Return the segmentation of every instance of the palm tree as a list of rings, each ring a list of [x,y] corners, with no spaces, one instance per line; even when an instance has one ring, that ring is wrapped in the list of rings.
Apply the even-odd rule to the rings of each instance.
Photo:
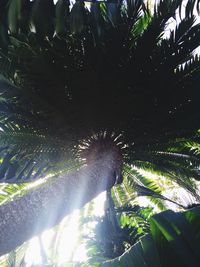
[[[122,182],[122,170],[124,178],[123,186],[119,190],[124,191],[131,198],[136,190],[141,195],[147,195],[163,199],[161,185],[146,176],[141,170],[153,173],[186,189],[199,202],[199,197],[195,180],[199,180],[199,135],[197,131],[199,115],[199,93],[198,89],[200,62],[198,55],[193,55],[193,51],[200,45],[200,25],[195,23],[194,9],[199,7],[199,1],[189,0],[179,22],[168,36],[164,34],[170,19],[176,18],[183,8],[181,0],[160,1],[152,13],[142,0],[128,1],[89,2],[91,7],[86,9],[85,2],[77,0],[71,9],[69,1],[60,0],[55,4],[51,1],[43,0],[27,1],[19,0],[1,1],[0,25],[0,46],[1,96],[0,100],[1,154],[0,180],[7,183],[26,183],[44,177],[44,184],[19,197],[0,206],[1,221],[0,226],[1,239],[0,246],[0,254],[7,253],[31,237],[56,224],[73,209],[81,207],[102,191],[110,189],[115,185]]]

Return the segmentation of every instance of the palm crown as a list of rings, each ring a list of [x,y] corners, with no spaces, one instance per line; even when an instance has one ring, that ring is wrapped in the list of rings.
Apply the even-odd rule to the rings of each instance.
[[[129,1],[125,4],[112,2],[92,2],[89,11],[85,6],[83,1],[77,1],[70,10],[69,1],[58,1],[55,6],[52,1],[3,1],[2,6],[8,11],[1,14],[1,71],[16,87],[2,84],[1,102],[2,142],[4,147],[11,141],[13,149],[20,149],[26,147],[30,153],[49,150],[53,160],[68,150],[72,151],[79,141],[90,138],[94,133],[107,131],[109,136],[113,132],[117,134],[123,134],[123,143],[129,146],[126,151],[126,160],[133,163],[137,150],[149,150],[149,146],[166,141],[173,137],[185,137],[198,127],[198,104],[199,56],[193,56],[192,52],[200,45],[199,24],[194,25],[195,19],[193,12],[196,1],[188,1],[184,15],[180,22],[168,37],[162,37],[170,18],[174,17],[177,12],[181,12],[182,1],[160,1],[152,14],[143,1]],[[53,151],[60,151],[55,157]],[[42,17],[42,11],[48,15]]]

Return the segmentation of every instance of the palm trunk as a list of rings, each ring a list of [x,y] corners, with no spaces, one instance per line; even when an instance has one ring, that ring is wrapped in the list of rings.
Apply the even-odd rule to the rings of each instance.
[[[89,166],[84,167],[78,171],[72,172],[62,176],[57,177],[53,182],[44,185],[11,202],[0,206],[0,255],[7,253],[14,249],[25,241],[60,222],[63,218],[73,210],[82,207],[101,192],[110,188],[114,185],[116,169],[119,169],[119,163],[116,156],[110,153],[102,159]]]

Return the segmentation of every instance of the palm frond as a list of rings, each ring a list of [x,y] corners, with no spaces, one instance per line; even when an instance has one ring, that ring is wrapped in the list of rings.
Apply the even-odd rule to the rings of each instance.
[[[104,262],[100,264],[101,267],[122,266],[133,266],[134,262],[136,265],[143,266],[149,265],[156,266],[167,266],[176,264],[176,266],[183,266],[187,262],[188,265],[198,265],[198,244],[199,240],[196,238],[198,231],[197,225],[199,225],[199,208],[182,213],[175,213],[171,211],[166,211],[158,215],[153,216],[151,220],[151,235],[147,235],[142,237],[138,243],[137,243],[120,257],[113,260],[109,260]],[[187,231],[182,225],[187,225]],[[173,236],[174,242],[169,242]],[[193,226],[196,229],[192,230]],[[188,243],[190,248],[188,250]]]
[[[166,209],[166,203],[176,201],[167,198],[165,188],[172,185],[183,188],[199,202],[198,185],[195,180],[199,180],[199,137],[193,134],[199,127],[199,57],[192,54],[200,45],[200,26],[195,21],[194,10],[199,11],[199,0],[189,0],[183,13],[183,0],[159,1],[152,11],[143,0],[137,0],[98,2],[92,1],[91,8],[87,9],[84,1],[76,1],[70,9],[68,1],[59,0],[56,4],[51,0],[37,0],[31,1],[11,0],[7,3],[0,4],[5,12],[0,11],[0,72],[11,82],[1,79],[0,86],[0,181],[5,182],[26,182],[65,171],[73,167],[78,168],[81,163],[77,151],[80,143],[102,132],[122,134],[123,143],[128,147],[120,153],[124,155],[124,182],[113,190],[114,200],[118,208],[129,202],[133,205],[132,200],[138,195],[150,197],[153,203],[162,209]],[[176,20],[176,27],[168,36],[164,35],[170,19]],[[5,191],[11,189],[7,184]]]

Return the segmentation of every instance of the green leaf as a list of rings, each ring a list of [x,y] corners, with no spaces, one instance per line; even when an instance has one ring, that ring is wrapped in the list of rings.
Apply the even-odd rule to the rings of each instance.
[[[148,267],[161,267],[161,265],[158,252],[155,243],[154,243],[152,238],[150,234],[143,236],[140,240],[143,250],[145,261],[146,262]]]
[[[200,242],[200,207],[181,213],[177,213],[170,211],[163,212],[152,217],[151,222],[151,232],[152,236],[148,234],[143,237],[134,245],[121,256],[110,261],[107,261],[101,265],[102,267],[115,266],[119,263],[124,267],[144,266],[147,267],[165,267],[174,266],[178,267],[189,266],[198,266],[199,262],[199,253],[198,253]],[[189,234],[189,228],[191,232],[191,237]],[[191,247],[192,241],[195,241]]]
[[[11,34],[16,35],[18,33],[19,27],[19,21],[21,18],[21,12],[22,6],[24,2],[24,0],[10,0],[8,5],[8,26],[11,33]]]
[[[90,22],[92,30],[93,33],[97,42],[98,42],[99,38],[103,37],[103,34],[105,30],[103,26],[104,25],[104,21],[102,13],[102,3],[98,2],[94,1],[96,2],[92,2],[91,5],[90,12],[91,10],[91,18]]]
[[[43,39],[43,38],[47,37],[50,38],[53,36],[54,30],[54,4],[53,0],[36,0],[33,2],[33,6],[31,12],[31,23],[32,25],[35,29],[35,31],[38,37]]]
[[[82,0],[77,0],[73,6],[70,15],[70,26],[71,32],[75,34],[79,34],[85,29],[86,23],[86,11],[84,3]]]
[[[119,18],[120,5],[119,5],[116,3],[106,3],[106,7],[107,17],[111,23],[113,27],[117,26],[118,22],[119,24],[119,20],[120,16]]]
[[[64,33],[65,35],[67,31],[67,25],[69,28],[69,8],[70,2],[67,0],[58,0],[56,4],[55,11],[55,30],[57,35],[63,37],[64,37]]]
[[[184,217],[180,214],[174,214],[174,212],[170,211],[166,211],[151,218],[151,228],[153,236],[153,238],[158,240],[157,234],[158,235],[162,235],[163,239],[160,238],[159,240],[164,240],[158,243],[157,241],[157,247],[158,245],[161,250],[162,244],[163,241],[168,247],[171,252],[172,250],[172,257],[174,257],[174,261],[178,261],[183,266],[198,266],[198,263],[199,259],[194,257],[194,254],[188,243],[187,239],[185,240],[178,223],[184,224]],[[170,264],[171,258],[169,262],[166,258],[165,260],[169,263],[168,264]],[[167,267],[167,262],[165,264]]]

